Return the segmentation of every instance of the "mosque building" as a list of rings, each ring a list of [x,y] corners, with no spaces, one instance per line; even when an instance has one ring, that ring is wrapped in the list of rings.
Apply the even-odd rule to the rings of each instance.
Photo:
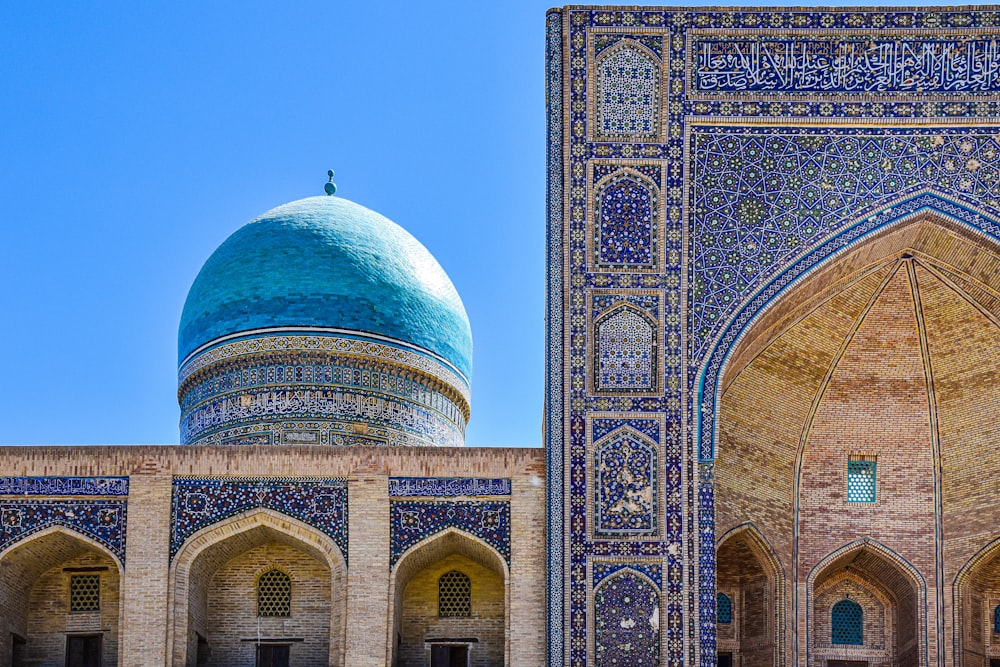
[[[1000,276],[1000,7],[931,8],[719,8],[565,7],[546,16],[547,303],[544,448],[466,448],[465,431],[472,412],[472,330],[460,297],[438,261],[403,228],[363,206],[328,193],[275,207],[236,231],[208,258],[187,295],[178,337],[179,446],[0,447],[0,667],[714,667],[995,667],[1000,664]]]

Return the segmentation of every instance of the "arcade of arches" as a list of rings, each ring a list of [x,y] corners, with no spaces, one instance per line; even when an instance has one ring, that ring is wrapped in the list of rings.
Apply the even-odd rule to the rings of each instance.
[[[954,665],[981,667],[1000,657],[1000,628],[993,616],[1000,599],[1000,550],[986,548],[999,537],[1000,510],[989,482],[1000,474],[1000,463],[994,454],[1000,431],[995,412],[1000,396],[997,378],[1000,355],[1000,249],[980,236],[938,218],[924,217],[901,222],[836,257],[781,296],[751,326],[731,354],[723,376],[716,472],[718,585],[723,610],[731,606],[731,621],[719,624],[720,662],[745,667],[782,664],[923,666],[956,650]]]

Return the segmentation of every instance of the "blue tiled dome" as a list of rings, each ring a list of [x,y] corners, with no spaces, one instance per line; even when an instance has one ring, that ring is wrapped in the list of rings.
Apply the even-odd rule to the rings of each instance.
[[[470,380],[472,353],[471,328],[461,299],[445,272],[426,248],[400,226],[369,209],[338,197],[311,197],[274,208],[238,230],[215,251],[202,268],[186,299],[179,331],[179,357],[181,361],[200,346],[227,335],[272,327],[325,327],[372,333],[406,342],[442,356]]]

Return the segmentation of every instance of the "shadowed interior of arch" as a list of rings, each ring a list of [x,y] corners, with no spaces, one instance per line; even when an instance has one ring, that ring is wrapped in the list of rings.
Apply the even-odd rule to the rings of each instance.
[[[506,660],[508,623],[506,605],[508,597],[507,574],[502,557],[493,549],[474,538],[456,530],[447,530],[415,546],[402,557],[395,568],[390,606],[392,636],[390,640],[390,663],[395,667],[422,667],[429,665],[445,664],[450,651],[467,655],[472,664],[504,665]],[[454,573],[459,573],[469,579],[469,614],[455,614],[441,605],[441,596],[454,596],[453,585]]]
[[[0,626],[6,631],[0,646],[0,664],[25,665],[78,665],[66,654],[85,655],[108,667],[117,666],[119,659],[119,619],[120,573],[117,561],[105,550],[69,531],[55,529],[30,538],[6,552],[0,560]]]

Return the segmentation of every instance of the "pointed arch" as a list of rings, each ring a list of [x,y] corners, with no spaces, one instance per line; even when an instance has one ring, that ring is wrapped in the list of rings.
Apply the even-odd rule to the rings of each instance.
[[[594,365],[593,388],[595,393],[655,393],[659,387],[658,356],[659,326],[649,313],[627,302],[620,302],[610,307],[594,320]]]
[[[913,615],[912,633],[908,633],[896,623],[895,646],[886,648],[894,658],[906,642],[917,642],[913,649],[922,667],[929,665],[929,651],[927,617],[927,583],[923,576],[910,562],[882,543],[867,537],[846,544],[828,554],[811,568],[806,579],[806,616],[807,638],[805,650],[806,664],[813,665],[818,658],[817,639],[813,624],[817,615],[816,602],[819,593],[831,590],[831,586],[822,587],[822,583],[830,578],[854,580],[883,600],[887,607],[894,607],[897,617],[906,612]]]
[[[929,222],[995,246],[1000,243],[1000,222],[988,213],[959,202],[936,190],[924,189],[885,206],[875,213],[853,221],[775,274],[773,278],[746,299],[729,319],[714,341],[698,369],[696,405],[702,407],[695,420],[699,459],[703,461],[714,460],[718,433],[718,414],[721,385],[729,366],[748,334],[779,303],[800,284],[849,256],[855,251],[889,232],[899,230],[916,223]],[[865,256],[852,256],[853,260],[864,266]]]
[[[623,426],[598,439],[593,445],[593,513],[592,522],[594,535],[654,534],[658,531],[657,522],[659,508],[658,445],[647,436],[628,426]]]
[[[657,182],[638,168],[621,167],[597,180],[593,189],[593,228],[587,251],[594,265],[612,270],[653,270],[658,268],[662,225],[660,188]]]
[[[503,665],[510,665],[510,571],[506,559],[492,545],[468,532],[452,526],[431,534],[404,551],[391,569],[389,581],[389,593],[388,628],[386,665],[397,664],[404,612],[404,597],[409,583],[429,568],[441,563],[448,563],[450,557],[457,556],[487,570],[501,582],[503,603],[502,621],[503,633]],[[449,563],[445,571],[456,569]],[[475,578],[471,585],[475,590]]]
[[[181,546],[170,565],[168,583],[167,665],[182,667],[187,664],[189,648],[189,614],[194,595],[200,592],[193,589],[192,581],[202,571],[215,571],[228,560],[259,546],[273,542],[282,544],[304,553],[326,566],[330,574],[329,664],[343,666],[346,634],[346,583],[347,567],[344,555],[332,537],[303,522],[268,508],[258,508],[205,527],[192,535]]]
[[[625,38],[596,56],[594,68],[596,79],[593,107],[595,111],[592,124],[595,136],[604,139],[614,138],[627,140],[654,139],[660,135],[662,82],[662,70],[661,59],[650,49],[639,41]]]
[[[718,538],[716,547],[717,589],[721,591],[723,584],[720,572],[725,548],[728,545],[737,546],[739,542],[749,551],[766,578],[763,600],[765,609],[771,607],[762,614],[766,622],[763,634],[769,639],[772,645],[772,664],[776,666],[784,664],[786,628],[786,582],[784,568],[774,548],[753,522],[746,522],[731,528]],[[752,619],[758,623],[761,619]],[[770,605],[766,603],[770,597]],[[734,621],[740,620],[734,616]]]
[[[985,605],[987,597],[982,585],[976,586],[978,579],[1000,575],[1000,537],[997,537],[983,547],[963,564],[954,578],[952,588],[952,605],[954,661],[957,667],[963,667],[968,663],[966,657],[978,656],[985,653],[987,641],[983,634],[984,617],[988,615],[990,628],[995,632],[1000,606],[996,601]]]
[[[51,577],[51,571],[62,564],[95,554],[106,562],[110,562],[113,576],[107,584],[116,592],[114,598],[116,607],[110,615],[104,606],[107,602],[104,577],[101,583],[101,609],[98,613],[102,635],[107,634],[105,647],[112,642],[115,646],[116,664],[122,664],[121,630],[124,626],[124,606],[121,601],[121,586],[124,579],[124,565],[115,553],[105,545],[86,534],[64,524],[55,524],[27,535],[0,550],[0,581],[5,582],[0,588],[0,620],[7,616],[5,627],[12,630],[22,623],[25,631],[18,633],[28,641],[29,650],[32,643],[32,634],[40,630],[31,613],[34,603],[30,601],[38,594],[35,585],[44,577]],[[5,635],[4,646],[0,647],[0,660],[9,659],[6,655],[9,645]],[[44,617],[53,617],[52,609],[45,608]],[[65,594],[67,582],[56,587]],[[54,631],[61,637],[65,631],[65,627]],[[64,602],[68,611],[69,599]],[[109,616],[113,625],[108,625]]]
[[[594,619],[593,648],[595,663],[599,667],[627,664],[631,667],[653,667],[659,664],[659,626],[662,600],[659,586],[644,573],[634,568],[625,567],[602,579],[593,589],[593,615]],[[621,654],[619,647],[624,644],[629,644],[628,650]]]

